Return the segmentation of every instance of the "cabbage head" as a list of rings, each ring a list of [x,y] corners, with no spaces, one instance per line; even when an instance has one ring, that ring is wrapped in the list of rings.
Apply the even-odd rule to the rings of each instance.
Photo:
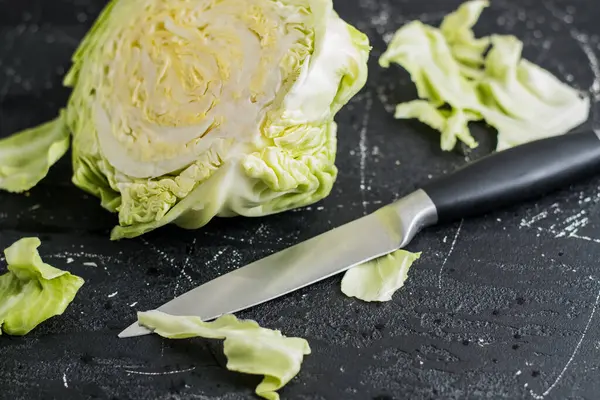
[[[334,115],[365,85],[370,47],[366,36],[342,20],[335,12],[331,0],[113,0],[106,7],[73,56],[73,65],[65,79],[65,85],[73,89],[69,102],[53,126],[38,131],[41,141],[45,131],[72,135],[73,182],[80,188],[100,198],[104,208],[118,213],[119,225],[112,232],[112,239],[134,237],[170,223],[189,229],[201,228],[215,216],[226,217],[236,216],[259,217],[311,204],[329,195],[337,175],[335,164],[337,131]],[[29,146],[36,149],[35,158],[55,160],[47,154],[40,154],[40,146]],[[40,178],[26,183],[20,182],[19,188],[35,185]],[[0,188],[2,184],[2,150],[0,141]],[[12,161],[11,171],[22,164],[25,169],[28,164]],[[46,161],[38,168],[43,172],[49,167]]]

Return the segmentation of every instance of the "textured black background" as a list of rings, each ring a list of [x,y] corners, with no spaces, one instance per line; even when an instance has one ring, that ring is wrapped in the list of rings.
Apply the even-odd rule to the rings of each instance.
[[[65,158],[29,196],[0,193],[0,246],[4,248],[22,236],[39,235],[43,241],[42,254],[48,262],[84,277],[87,282],[65,314],[48,321],[25,338],[0,336],[0,399],[249,399],[259,379],[226,371],[220,344],[201,340],[171,341],[152,336],[119,341],[115,335],[135,319],[135,311],[149,309],[223,273],[360,216],[491,150],[494,136],[482,127],[475,131],[482,144],[474,154],[440,152],[437,135],[416,123],[393,120],[390,111],[395,103],[415,97],[414,90],[406,74],[397,67],[383,72],[375,62],[385,47],[384,38],[408,20],[420,19],[436,25],[459,1],[336,0],[338,12],[369,35],[374,46],[368,85],[339,115],[339,179],[331,196],[316,206],[268,218],[220,220],[195,233],[168,227],[136,240],[109,242],[108,231],[117,219],[100,209],[99,202],[70,185],[70,165]],[[480,218],[423,232],[409,247],[424,252],[405,287],[387,304],[366,304],[342,296],[338,277],[240,314],[288,334],[308,338],[313,350],[298,377],[281,392],[285,398],[302,399],[532,399],[600,399],[600,320],[596,311],[600,287],[597,267],[600,256],[600,178],[543,199]],[[6,0],[0,4],[0,137],[53,117],[69,96],[60,83],[74,49],[104,2],[85,0]],[[478,27],[478,33],[514,33],[525,41],[525,55],[583,90],[600,91],[598,5],[596,1],[495,0]]]

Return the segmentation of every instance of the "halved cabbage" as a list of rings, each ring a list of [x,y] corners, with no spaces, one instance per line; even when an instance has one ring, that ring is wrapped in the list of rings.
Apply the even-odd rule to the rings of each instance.
[[[73,182],[82,189],[101,198],[103,207],[119,214],[119,226],[113,230],[112,239],[134,237],[169,223],[192,229],[202,227],[215,216],[262,216],[314,203],[328,195],[336,178],[336,126],[333,116],[365,85],[370,47],[366,36],[339,18],[330,0],[113,0],[104,10],[73,57],[73,66],[64,81],[73,91],[66,112],[66,124],[73,136]]]

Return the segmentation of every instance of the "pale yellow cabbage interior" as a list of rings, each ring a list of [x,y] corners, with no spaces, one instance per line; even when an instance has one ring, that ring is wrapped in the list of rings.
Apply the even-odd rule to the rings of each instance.
[[[289,75],[297,70],[311,48],[312,36],[306,32],[310,14],[301,7],[270,0],[211,0],[197,1],[175,0],[146,1],[119,2],[119,13],[132,12],[130,22],[106,31],[107,37],[97,58],[103,65],[88,66],[98,71],[95,75],[93,113],[100,149],[110,164],[119,172],[135,178],[151,178],[167,174],[187,166],[218,141],[234,137],[237,145],[260,140],[260,127],[266,108],[273,104],[282,85],[297,78]],[[136,3],[145,7],[144,12],[134,11]]]

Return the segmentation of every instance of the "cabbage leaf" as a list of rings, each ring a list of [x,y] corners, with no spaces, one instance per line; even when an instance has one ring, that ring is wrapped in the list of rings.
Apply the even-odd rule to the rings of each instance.
[[[38,238],[23,238],[16,242],[4,251],[8,268],[8,272],[0,276],[0,334],[5,333],[11,335],[24,335],[28,333],[45,320],[57,315],[61,315],[72,301],[78,291],[84,283],[84,279],[53,267],[43,262],[37,250],[41,243]]]
[[[238,320],[234,315],[225,315],[211,322],[204,322],[199,317],[185,316],[174,316],[157,311],[138,312],[138,319],[140,324],[145,326],[161,336],[172,339],[182,339],[196,337],[211,339],[224,339],[224,352],[227,359],[227,369],[238,372],[257,375],[264,375],[264,379],[256,388],[257,395],[269,400],[279,400],[278,391],[299,373],[304,356],[311,352],[308,342],[302,338],[288,337],[283,336],[281,332],[260,327],[255,321],[247,320]]]
[[[489,3],[484,0],[473,0],[465,3],[456,11],[446,16],[439,29],[416,21],[408,23],[396,32],[386,51],[380,58],[379,64],[386,69],[394,62],[406,69],[417,88],[419,100],[397,105],[395,117],[399,119],[415,118],[441,132],[441,148],[446,151],[453,150],[459,140],[471,148],[476,147],[477,143],[469,131],[468,122],[483,120],[496,129],[498,133],[497,150],[499,151],[534,140],[566,133],[587,120],[590,108],[590,98],[570,87],[542,68],[522,58],[523,43],[514,36],[504,35],[476,38],[472,30],[483,10]]]
[[[369,302],[376,301],[381,302],[390,301],[394,293],[403,286],[408,276],[409,270],[413,263],[420,258],[421,253],[414,253],[404,250],[399,250],[389,254],[375,259],[352,268],[346,272],[342,280],[341,288],[343,293],[350,297],[355,297],[361,300]]]
[[[70,135],[66,125],[65,115],[62,111],[60,116],[54,120],[43,124],[35,128],[31,128],[0,140],[0,189],[18,193],[26,191],[32,188],[47,175],[50,167],[60,159],[68,150],[70,143]]]

